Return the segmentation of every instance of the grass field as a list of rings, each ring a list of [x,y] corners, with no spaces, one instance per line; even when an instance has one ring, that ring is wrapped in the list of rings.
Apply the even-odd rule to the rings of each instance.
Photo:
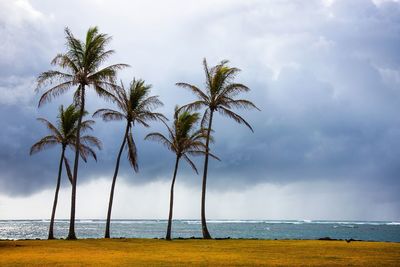
[[[400,266],[400,243],[368,242],[322,241],[304,241],[284,240],[280,241],[264,240],[175,240],[171,241],[147,239],[85,239],[87,240],[70,241],[60,240],[0,241],[0,266],[47,265],[84,265],[153,266],[176,265],[181,266],[204,265],[247,266],[261,265],[322,266],[332,265],[361,266]]]

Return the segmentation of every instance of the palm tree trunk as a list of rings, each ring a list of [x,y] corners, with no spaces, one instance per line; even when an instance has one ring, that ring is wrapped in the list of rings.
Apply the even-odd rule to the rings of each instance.
[[[171,229],[172,225],[173,207],[174,190],[174,186],[176,178],[179,162],[180,156],[177,155],[176,160],[174,172],[171,186],[170,193],[170,204],[169,213],[168,224],[167,229],[166,240],[171,240]]]
[[[58,200],[58,196],[59,192],[61,179],[62,169],[64,157],[65,150],[65,146],[63,144],[62,149],[62,151],[59,165],[58,176],[57,181],[55,194],[52,211],[49,229],[48,239],[54,239],[54,224],[56,209]]]
[[[209,146],[210,136],[212,124],[213,114],[213,110],[210,110],[210,116],[209,123],[207,131],[206,148],[203,176],[202,185],[202,189],[201,210],[201,219],[203,238],[206,239],[211,239],[211,236],[208,230],[206,221],[205,212],[205,207],[206,187],[207,178],[208,166],[208,162],[209,156],[208,154],[209,150]]]
[[[111,190],[110,194],[108,210],[107,217],[105,234],[105,238],[110,238],[110,228],[111,214],[113,201],[115,185],[117,176],[118,175],[120,160],[123,149],[126,143],[127,138],[129,129],[129,123],[127,123],[126,129],[122,144],[121,145],[117,158],[115,170],[112,182]]]
[[[76,192],[78,173],[79,156],[80,138],[80,130],[82,121],[83,113],[84,115],[85,97],[85,85],[82,85],[81,92],[80,114],[77,127],[75,155],[74,163],[73,176],[72,190],[71,197],[71,206],[70,221],[69,232],[67,238],[67,239],[72,240],[76,240],[77,238],[75,232],[75,219],[76,197]]]

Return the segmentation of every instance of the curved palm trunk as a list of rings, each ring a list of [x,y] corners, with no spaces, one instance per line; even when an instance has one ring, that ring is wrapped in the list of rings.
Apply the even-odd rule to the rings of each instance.
[[[211,129],[213,116],[213,110],[211,110],[210,113],[210,118],[208,127],[207,132],[206,147],[206,151],[205,158],[203,176],[202,185],[202,189],[201,210],[201,219],[203,238],[206,239],[211,239],[211,236],[208,230],[206,221],[205,212],[205,206],[206,188],[207,176],[208,168],[208,164],[209,154],[208,156],[209,149],[209,145]]]
[[[80,114],[77,126],[76,143],[76,147],[74,163],[73,176],[72,186],[71,201],[71,206],[70,221],[69,232],[67,238],[67,239],[72,240],[76,240],[77,238],[75,232],[75,219],[76,197],[76,190],[78,174],[79,155],[80,139],[80,131],[82,120],[83,115],[84,113],[85,99],[84,94],[85,96],[85,87],[83,84],[81,90],[81,99]]]
[[[115,170],[112,182],[111,190],[110,194],[108,210],[107,217],[105,234],[105,238],[110,238],[110,228],[111,214],[113,201],[115,185],[117,176],[118,175],[120,160],[123,149],[126,143],[127,138],[129,129],[129,122],[126,127],[126,129],[123,141],[120,148],[117,158]]]
[[[59,165],[58,176],[57,181],[56,188],[53,205],[50,223],[49,230],[48,239],[54,239],[54,224],[56,209],[58,200],[58,196],[60,187],[61,178],[63,161],[64,159],[65,150],[65,146],[63,146]]]
[[[166,240],[171,240],[171,229],[172,225],[173,207],[174,190],[174,186],[176,178],[179,162],[180,156],[177,155],[176,160],[174,172],[171,186],[170,193],[170,204],[169,213],[168,224],[167,229]]]

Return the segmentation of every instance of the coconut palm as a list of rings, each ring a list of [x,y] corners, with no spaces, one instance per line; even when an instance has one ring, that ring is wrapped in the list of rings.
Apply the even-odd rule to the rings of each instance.
[[[205,88],[202,90],[194,85],[186,83],[178,83],[175,85],[188,89],[197,96],[198,100],[181,107],[188,110],[197,110],[204,107],[205,111],[202,120],[202,126],[207,128],[206,151],[209,152],[209,145],[210,133],[212,129],[212,125],[214,112],[218,112],[222,115],[232,119],[238,123],[246,125],[252,132],[253,130],[249,123],[239,115],[232,111],[232,108],[256,109],[259,110],[252,102],[244,99],[234,99],[239,93],[251,91],[248,87],[242,84],[234,82],[234,79],[240,71],[240,69],[228,66],[228,61],[224,60],[214,67],[209,68],[206,59],[204,59],[203,63],[206,79]],[[206,187],[208,167],[208,159],[209,153],[205,153],[202,187],[201,210],[201,215],[202,231],[204,239],[210,239],[211,237],[207,227],[205,213],[205,205]]]
[[[85,94],[87,88],[93,88],[97,95],[105,98],[110,97],[110,89],[115,86],[115,80],[117,71],[129,65],[123,64],[116,64],[105,67],[101,66],[114,52],[114,50],[107,50],[106,47],[112,39],[106,34],[99,33],[97,26],[88,29],[85,40],[82,41],[74,37],[68,28],[65,28],[67,52],[59,54],[52,60],[52,64],[60,68],[56,70],[51,70],[41,73],[38,78],[37,91],[48,85],[52,86],[41,97],[39,101],[40,106],[61,94],[76,86],[78,87],[74,95],[75,102],[80,108],[80,114],[77,125],[76,141],[76,147],[79,147],[79,140],[81,125],[85,107]],[[79,158],[77,149],[75,154],[73,170],[73,180],[71,198],[71,209],[69,233],[67,239],[76,239],[75,229],[76,188],[78,177],[78,170]]]
[[[199,113],[191,113],[175,107],[174,121],[172,129],[166,124],[165,124],[168,130],[168,138],[161,133],[155,132],[149,134],[144,138],[147,140],[152,140],[157,141],[165,145],[168,149],[176,154],[175,166],[170,191],[170,204],[168,222],[166,237],[167,240],[171,240],[171,232],[173,209],[174,187],[179,164],[180,159],[183,158],[197,174],[198,172],[196,166],[189,157],[189,155],[204,155],[206,152],[206,148],[204,141],[207,136],[207,131],[203,129],[195,130],[195,126],[199,119]],[[213,157],[219,159],[213,155],[210,155]]]
[[[76,109],[75,105],[70,105],[64,110],[63,106],[60,106],[57,124],[55,125],[43,118],[37,118],[40,122],[44,123],[50,132],[50,134],[42,138],[31,147],[30,151],[30,155],[34,154],[43,150],[57,145],[61,145],[61,155],[59,163],[58,175],[50,223],[49,230],[48,239],[54,239],[54,221],[58,199],[58,195],[61,181],[63,160],[68,171],[69,169],[68,159],[65,157],[65,153],[67,146],[73,150],[76,150],[75,138],[77,133],[77,123],[80,115],[80,111]],[[81,136],[79,151],[81,157],[86,163],[88,156],[92,156],[96,161],[97,159],[96,154],[91,147],[95,147],[101,150],[101,142],[96,137],[89,135]],[[92,130],[93,120],[87,120],[82,122],[81,127],[81,132],[84,132],[88,130]],[[68,176],[72,185],[72,178],[70,174]]]
[[[132,132],[132,128],[136,123],[149,128],[148,121],[165,120],[167,119],[160,113],[153,112],[154,109],[163,105],[157,96],[149,96],[151,87],[151,85],[147,85],[144,80],[140,80],[133,79],[129,86],[129,90],[126,90],[123,84],[114,88],[111,98],[117,105],[118,110],[106,109],[100,109],[95,112],[93,116],[101,117],[105,121],[120,120],[124,120],[126,123],[125,131],[121,146],[118,153],[111,187],[105,233],[105,238],[110,238],[110,229],[111,215],[114,193],[115,185],[119,169],[120,160],[124,147],[127,147],[128,153],[128,161],[136,173],[138,170],[137,151]]]

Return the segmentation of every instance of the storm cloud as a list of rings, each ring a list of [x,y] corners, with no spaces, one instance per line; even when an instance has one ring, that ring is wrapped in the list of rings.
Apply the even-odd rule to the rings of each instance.
[[[29,157],[29,146],[46,133],[45,129],[36,121],[36,117],[45,117],[54,122],[58,105],[71,103],[72,95],[67,94],[38,110],[37,105],[39,95],[34,92],[36,76],[50,67],[49,63],[56,53],[64,51],[63,27],[68,26],[75,35],[82,38],[88,27],[98,25],[101,31],[114,36],[110,46],[117,51],[109,63],[129,63],[132,67],[120,73],[120,78],[127,84],[134,76],[144,79],[153,85],[153,93],[159,95],[165,106],[159,110],[171,118],[173,107],[195,99],[191,94],[174,85],[178,80],[203,86],[204,78],[201,62],[205,56],[211,65],[228,58],[231,65],[243,69],[236,80],[247,85],[253,90],[243,97],[253,101],[262,111],[239,111],[255,129],[254,133],[226,118],[217,115],[214,128],[216,141],[212,149],[223,161],[210,163],[210,190],[221,191],[227,190],[238,191],[268,184],[282,185],[326,183],[347,184],[360,194],[365,192],[370,202],[391,203],[389,209],[393,218],[400,218],[400,118],[398,114],[400,99],[400,3],[393,1],[352,0],[314,1],[156,1],[103,1],[99,0],[77,1],[58,1],[18,0],[14,1],[0,1],[0,110],[0,194],[8,196],[25,196],[53,187],[59,150],[54,149]],[[169,181],[174,157],[160,145],[143,141],[144,134],[154,130],[165,131],[161,124],[154,123],[151,129],[137,128],[134,132],[139,151],[140,174],[134,174],[125,160],[121,167],[121,176],[126,184],[143,184]],[[116,153],[122,138],[123,124],[116,122],[105,123],[98,120],[94,133],[104,144],[97,163],[81,164],[79,180],[84,183],[112,174]],[[187,185],[199,187],[200,178],[184,167],[181,177]],[[92,112],[109,104],[88,93],[88,111]],[[313,191],[302,185],[302,192]]]

